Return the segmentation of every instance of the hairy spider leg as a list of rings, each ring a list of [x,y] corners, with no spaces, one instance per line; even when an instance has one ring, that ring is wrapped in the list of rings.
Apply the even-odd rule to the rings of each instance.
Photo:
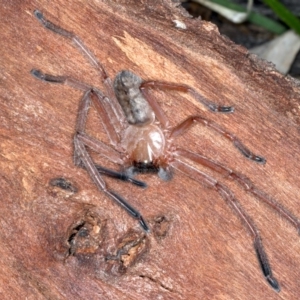
[[[78,140],[75,134],[74,141],[74,145],[78,155],[89,174],[98,188],[109,196],[128,212],[127,213],[137,220],[138,220],[143,229],[147,232],[150,232],[150,229],[146,222],[140,213],[133,207],[123,198],[119,195],[113,191],[106,189],[106,185],[94,163],[87,151],[84,144]]]
[[[274,199],[256,187],[248,177],[242,174],[228,168],[218,162],[212,160],[198,153],[194,153],[181,148],[176,148],[175,155],[181,156],[206,167],[234,181],[241,185],[244,189],[246,191],[252,194],[268,205],[280,214],[296,228],[300,235],[300,223],[299,219],[292,214],[289,210],[284,207]]]
[[[119,145],[120,139],[119,134],[122,130],[123,126],[125,126],[126,122],[125,118],[120,120],[117,116],[114,109],[112,108],[114,104],[108,97],[105,97],[103,93],[96,88],[68,76],[58,76],[44,73],[39,70],[35,69],[31,70],[31,74],[38,79],[51,83],[55,83],[67,85],[72,87],[83,91],[89,94],[92,92],[93,100],[95,107],[100,115],[103,121],[103,125],[111,143],[115,146]],[[76,127],[76,131],[82,131],[82,134],[85,134],[84,129],[86,121],[87,114],[90,106],[85,104],[86,102],[90,103],[89,100],[90,96],[86,96],[88,97],[83,97],[79,105],[80,116],[78,118]]]
[[[106,185],[93,161],[91,157],[85,148],[85,144],[82,139],[78,138],[85,131],[85,127],[87,116],[87,112],[90,106],[91,99],[89,94],[93,91],[88,91],[84,96],[79,107],[78,116],[76,126],[77,133],[75,134],[74,141],[75,152],[87,170],[91,178],[92,178],[99,190],[104,192],[113,199],[129,213],[133,218],[137,219],[142,227],[148,233],[150,229],[147,224],[142,215],[132,206],[123,198],[113,191],[107,190]],[[98,99],[102,109],[100,98],[101,94],[95,94],[97,95],[96,99]],[[90,146],[89,142],[96,141],[95,139],[88,139],[88,143]],[[102,144],[94,143],[98,146]],[[84,137],[86,138],[89,136],[85,135]],[[102,111],[105,112],[105,109]]]
[[[221,164],[210,159],[200,154],[188,151],[181,148],[177,148],[175,152],[175,156],[179,157],[183,157],[209,168],[214,171],[215,171],[224,176],[233,180],[241,185],[244,189],[246,191],[252,194],[259,199],[268,205],[283,216],[287,220],[296,228],[300,235],[300,223],[299,219],[292,214],[289,210],[284,207],[279,203],[264,192],[260,190],[253,184],[249,178],[244,175],[230,169]],[[262,243],[260,237],[258,239],[254,239],[254,247],[262,270],[264,275],[271,286],[277,291],[278,284],[274,285],[274,281],[270,280],[271,268],[266,255],[263,249]],[[240,213],[236,210],[237,214]],[[253,221],[250,222],[254,225]]]
[[[198,116],[191,116],[186,119],[180,123],[171,130],[170,137],[175,138],[183,134],[188,130],[195,124],[200,124],[204,125],[213,130],[219,133],[226,138],[231,141],[236,148],[247,158],[261,164],[266,164],[266,159],[253,153],[234,135],[214,122],[197,115]]]
[[[163,129],[167,129],[169,126],[169,122],[164,112],[158,103],[149,90],[149,89],[142,87],[140,87],[140,90],[143,95],[147,100],[148,102],[155,114],[156,119],[158,120],[162,128]]]
[[[85,146],[90,146],[95,150],[100,150],[99,152],[101,153],[101,149],[99,149],[103,143],[98,143],[98,141],[92,138],[89,139],[85,132],[85,128],[87,117],[87,113],[91,103],[92,98],[90,97],[93,93],[96,97],[94,103],[98,103],[99,107],[96,106],[97,111],[99,112],[101,117],[103,116],[107,117],[105,113],[105,108],[101,105],[102,101],[103,94],[98,92],[95,95],[92,90],[88,90],[85,94],[82,99],[79,107],[76,125],[76,129],[77,133],[75,134],[74,141],[75,152],[81,162],[87,170],[90,176],[98,188],[99,190],[103,191],[112,198],[120,205],[133,217],[138,220],[143,229],[147,232],[151,231],[146,222],[140,213],[133,207],[123,198],[113,191],[107,190],[106,185],[100,174],[101,173],[105,174],[105,170],[109,170],[103,168],[99,171],[86,149]],[[84,139],[80,138],[84,136]],[[109,173],[112,175],[112,172]],[[106,120],[102,120],[103,122]],[[108,123],[110,123],[108,119]]]
[[[132,183],[133,184],[144,188],[148,185],[144,182],[131,177],[132,176],[129,176],[127,171],[119,172],[105,168],[99,165],[95,164],[96,168],[97,168],[98,172],[112,178],[118,179],[122,181],[127,181]]]
[[[123,176],[124,174],[107,169],[100,166],[96,166],[92,159],[85,148],[87,146],[102,155],[106,157],[113,162],[119,164],[123,163],[119,152],[86,134],[85,129],[88,111],[92,100],[91,96],[96,95],[93,99],[95,106],[101,117],[104,117],[103,124],[111,140],[116,139],[115,143],[118,143],[118,138],[111,120],[108,116],[114,112],[105,109],[110,108],[109,104],[104,107],[102,100],[107,99],[100,91],[72,78],[65,76],[56,76],[42,73],[41,71],[33,69],[31,73],[34,77],[47,82],[65,84],[80,89],[87,89],[80,102],[76,125],[76,133],[74,139],[74,162],[78,167],[83,165],[98,188],[112,198],[128,212],[133,217],[138,220],[143,229],[147,232],[151,231],[141,214],[124,199],[116,193],[107,189],[105,183],[100,174],[106,175],[130,182],[141,187],[145,187],[147,185],[140,181],[134,179],[129,176]]]
[[[106,71],[103,66],[99,63],[97,59],[94,55],[75,34],[62,28],[48,20],[44,18],[43,14],[38,10],[34,10],[34,14],[35,16],[40,22],[44,27],[66,38],[71,40],[76,46],[78,49],[82,51],[94,67],[98,70],[103,81],[108,78],[107,72]]]
[[[42,71],[35,69],[33,69],[30,71],[31,75],[40,80],[45,81],[50,83],[54,83],[63,84],[77,89],[82,91],[86,91],[91,89],[91,86],[89,85],[72,78],[68,76],[59,76],[43,73]]]
[[[148,101],[155,113],[157,118],[161,124],[163,128],[167,128],[170,125],[164,113],[160,107],[157,102],[148,90],[148,89],[173,90],[184,92],[189,92],[200,102],[206,106],[211,110],[215,112],[233,112],[233,107],[219,106],[213,103],[208,100],[191,88],[186,85],[180,84],[170,83],[155,81],[144,81],[141,85],[140,89]],[[258,163],[265,164],[266,162],[265,158],[260,156],[256,155],[247,148],[237,137],[220,126],[216,123],[200,116],[191,116],[172,129],[170,136],[174,138],[185,133],[189,129],[195,124],[198,123],[202,124],[218,132],[226,138],[230,140],[239,151],[246,157]]]
[[[85,134],[78,134],[77,137],[84,145],[110,160],[110,161],[119,165],[123,165],[123,161],[120,156],[120,153],[115,150],[111,147],[108,146],[104,143],[84,133]],[[119,172],[105,168],[99,165],[95,164],[96,167],[99,172],[104,175],[124,181],[127,181],[138,186],[143,187],[147,187],[147,183],[134,179],[133,177],[129,176],[128,172],[124,171],[119,171]],[[80,160],[77,164],[75,161],[75,165],[80,165]]]
[[[214,112],[231,113],[234,111],[234,108],[230,106],[221,106],[214,103],[203,96],[192,88],[187,85],[183,84],[174,83],[159,81],[144,81],[141,85],[142,90],[144,88],[158,89],[163,91],[166,90],[172,90],[186,93],[190,93],[192,96],[209,109]]]
[[[88,98],[89,100],[84,101],[84,97],[80,103],[78,111],[78,118],[76,124],[76,130],[79,134],[83,135],[87,135],[85,132],[86,121],[87,119],[87,114],[91,104],[90,102],[92,101],[94,106],[98,113],[102,122],[101,122],[110,140],[110,143],[115,147],[121,152],[121,149],[119,149],[120,137],[118,130],[122,130],[117,125],[119,123],[109,103],[109,99],[103,95],[103,93],[97,90],[91,89]]]
[[[92,52],[88,48],[88,47],[84,45],[80,38],[73,33],[62,28],[48,20],[44,18],[43,14],[38,10],[34,10],[34,14],[35,16],[45,28],[57,34],[72,41],[76,47],[81,51],[91,64],[93,66],[97,69],[99,73],[106,90],[106,94],[109,98],[112,103],[113,103],[112,108],[114,110],[118,120],[125,120],[124,115],[122,110],[115,96],[113,86],[111,80],[108,75],[104,67],[97,59]]]
[[[233,193],[224,185],[213,178],[191,166],[182,161],[180,156],[176,156],[174,161],[171,164],[174,168],[180,171],[184,174],[200,183],[202,183],[211,188],[217,191],[226,202],[236,213],[238,217],[242,220],[253,239],[253,243],[260,265],[264,275],[267,281],[274,290],[278,292],[280,291],[280,287],[276,279],[272,276],[272,271],[265,252],[262,245],[261,238],[257,229],[256,228],[254,223],[248,214],[244,210],[240,205],[238,201],[235,197]]]

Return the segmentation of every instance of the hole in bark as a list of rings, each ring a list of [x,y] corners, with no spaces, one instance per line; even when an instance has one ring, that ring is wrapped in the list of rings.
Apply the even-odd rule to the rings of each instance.
[[[117,246],[117,250],[115,255],[107,255],[105,258],[106,262],[110,265],[110,272],[116,274],[124,274],[128,268],[134,265],[143,255],[147,251],[149,247],[149,241],[147,237],[144,233],[132,231],[129,231],[125,236],[120,239]]]
[[[153,235],[154,234],[156,238],[162,238],[166,237],[167,234],[169,230],[170,226],[170,221],[164,216],[159,216],[154,219],[153,231]]]
[[[68,256],[72,255],[75,256],[81,254],[92,254],[96,252],[103,240],[104,229],[106,222],[101,221],[97,216],[90,214],[92,213],[87,213],[84,218],[77,222],[72,227],[70,231],[69,237],[67,240],[69,247]]]

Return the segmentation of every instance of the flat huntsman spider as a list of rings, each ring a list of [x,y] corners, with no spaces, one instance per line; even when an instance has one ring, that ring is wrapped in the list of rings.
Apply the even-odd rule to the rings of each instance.
[[[150,228],[142,215],[122,197],[107,187],[103,177],[107,176],[127,181],[139,186],[146,187],[145,183],[133,178],[136,173],[157,173],[162,180],[170,180],[174,170],[180,171],[196,181],[216,190],[239,217],[251,236],[261,269],[267,281],[273,289],[279,292],[280,288],[277,280],[273,277],[270,265],[263,247],[260,235],[253,221],[241,206],[235,196],[225,185],[187,163],[186,158],[194,163],[202,165],[228,178],[232,179],[242,186],[244,190],[261,200],[278,212],[296,227],[299,233],[300,225],[299,220],[290,212],[267,194],[255,187],[248,177],[202,155],[176,146],[174,142],[177,137],[181,136],[194,125],[203,125],[227,139],[247,158],[261,164],[266,162],[264,158],[253,153],[234,135],[214,122],[197,115],[190,116],[176,126],[171,127],[163,111],[149,90],[154,89],[165,91],[177,91],[190,94],[203,105],[213,112],[229,113],[233,112],[233,107],[214,104],[188,85],[158,81],[145,81],[130,71],[125,70],[118,73],[112,82],[103,66],[93,54],[75,34],[60,27],[45,19],[40,11],[35,10],[34,15],[45,28],[73,42],[78,49],[83,53],[93,67],[97,69],[105,88],[105,93],[96,88],[68,76],[56,76],[43,73],[35,68],[30,72],[33,76],[45,82],[63,84],[84,91],[84,94],[79,104],[74,141],[74,159],[75,165],[84,167],[98,188],[125,209],[131,216],[137,220],[145,232],[150,232]],[[89,108],[93,102],[112,145],[109,146],[87,134],[85,129]],[[87,148],[94,150],[121,167],[121,171],[115,171],[95,164],[88,152]]]

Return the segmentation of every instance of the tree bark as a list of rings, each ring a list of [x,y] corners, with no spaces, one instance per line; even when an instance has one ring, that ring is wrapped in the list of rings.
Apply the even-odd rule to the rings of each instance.
[[[235,106],[234,114],[211,113],[191,96],[173,92],[155,92],[158,101],[174,126],[188,116],[198,114],[218,123],[237,136],[253,151],[267,158],[266,165],[259,165],[243,157],[227,139],[202,126],[197,126],[178,140],[178,145],[188,150],[199,152],[249,177],[257,187],[276,199],[296,215],[300,216],[300,189],[299,178],[300,162],[299,139],[300,109],[299,82],[278,73],[271,64],[261,61],[219,34],[217,28],[210,23],[190,18],[176,1],[132,1],[128,0],[100,1],[5,1],[1,6],[0,136],[0,194],[1,237],[0,283],[1,299],[278,299],[300,299],[300,244],[296,229],[282,217],[232,181],[205,169],[205,171],[230,188],[253,219],[261,233],[273,272],[283,290],[278,294],[272,290],[264,279],[255,254],[251,237],[240,220],[217,192],[177,172],[171,181],[163,182],[157,176],[146,174],[137,177],[147,182],[148,188],[144,189],[110,179],[106,180],[109,187],[119,193],[143,214],[152,229],[151,234],[145,234],[137,223],[121,208],[97,189],[85,170],[73,165],[73,138],[77,111],[82,92],[63,85],[49,84],[35,79],[29,74],[32,67],[51,74],[68,75],[103,89],[98,73],[69,41],[43,28],[32,13],[35,8],[41,10],[46,18],[78,35],[104,65],[112,79],[120,69],[130,70],[147,80],[152,79],[187,84],[217,104]],[[99,140],[109,142],[95,112],[91,108],[87,131]],[[93,152],[94,159],[111,168],[117,168]],[[186,29],[178,28],[174,20],[184,22]]]

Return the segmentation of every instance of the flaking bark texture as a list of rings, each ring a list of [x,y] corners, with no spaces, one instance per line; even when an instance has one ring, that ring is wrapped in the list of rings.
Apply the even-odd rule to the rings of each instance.
[[[216,26],[198,19],[191,19],[177,3],[169,0],[159,1],[82,1],[2,1],[0,18],[1,32],[0,61],[0,195],[1,244],[0,251],[0,299],[300,299],[300,243],[296,229],[277,214],[231,181],[209,171],[204,170],[230,187],[255,221],[260,232],[275,276],[281,284],[282,291],[278,294],[269,287],[261,273],[250,236],[241,222],[216,191],[209,189],[177,172],[171,182],[163,182],[155,175],[140,175],[139,179],[146,181],[149,188],[143,189],[125,183],[107,179],[108,186],[123,196],[142,213],[150,225],[152,233],[147,236],[131,217],[96,188],[84,169],[73,166],[73,139],[78,104],[83,92],[65,86],[45,83],[30,76],[32,67],[51,74],[68,75],[101,88],[101,83],[97,73],[81,54],[66,40],[44,29],[32,14],[34,9],[40,9],[47,18],[78,35],[104,65],[112,78],[120,69],[131,70],[143,78],[186,83],[216,103],[235,106],[235,113],[226,115],[211,113],[190,96],[177,93],[154,92],[173,126],[189,115],[199,114],[217,122],[238,136],[256,153],[263,155],[267,160],[266,166],[259,165],[246,159],[223,137],[199,125],[177,141],[180,146],[203,154],[249,176],[256,186],[274,197],[300,217],[300,187],[299,180],[300,158],[299,143],[300,108],[299,82],[278,73],[270,64],[261,61],[219,34]],[[95,111],[91,108],[88,133],[107,143],[107,138]],[[108,167],[115,167],[93,152],[93,158]],[[174,20],[183,21],[188,29],[176,28]]]

